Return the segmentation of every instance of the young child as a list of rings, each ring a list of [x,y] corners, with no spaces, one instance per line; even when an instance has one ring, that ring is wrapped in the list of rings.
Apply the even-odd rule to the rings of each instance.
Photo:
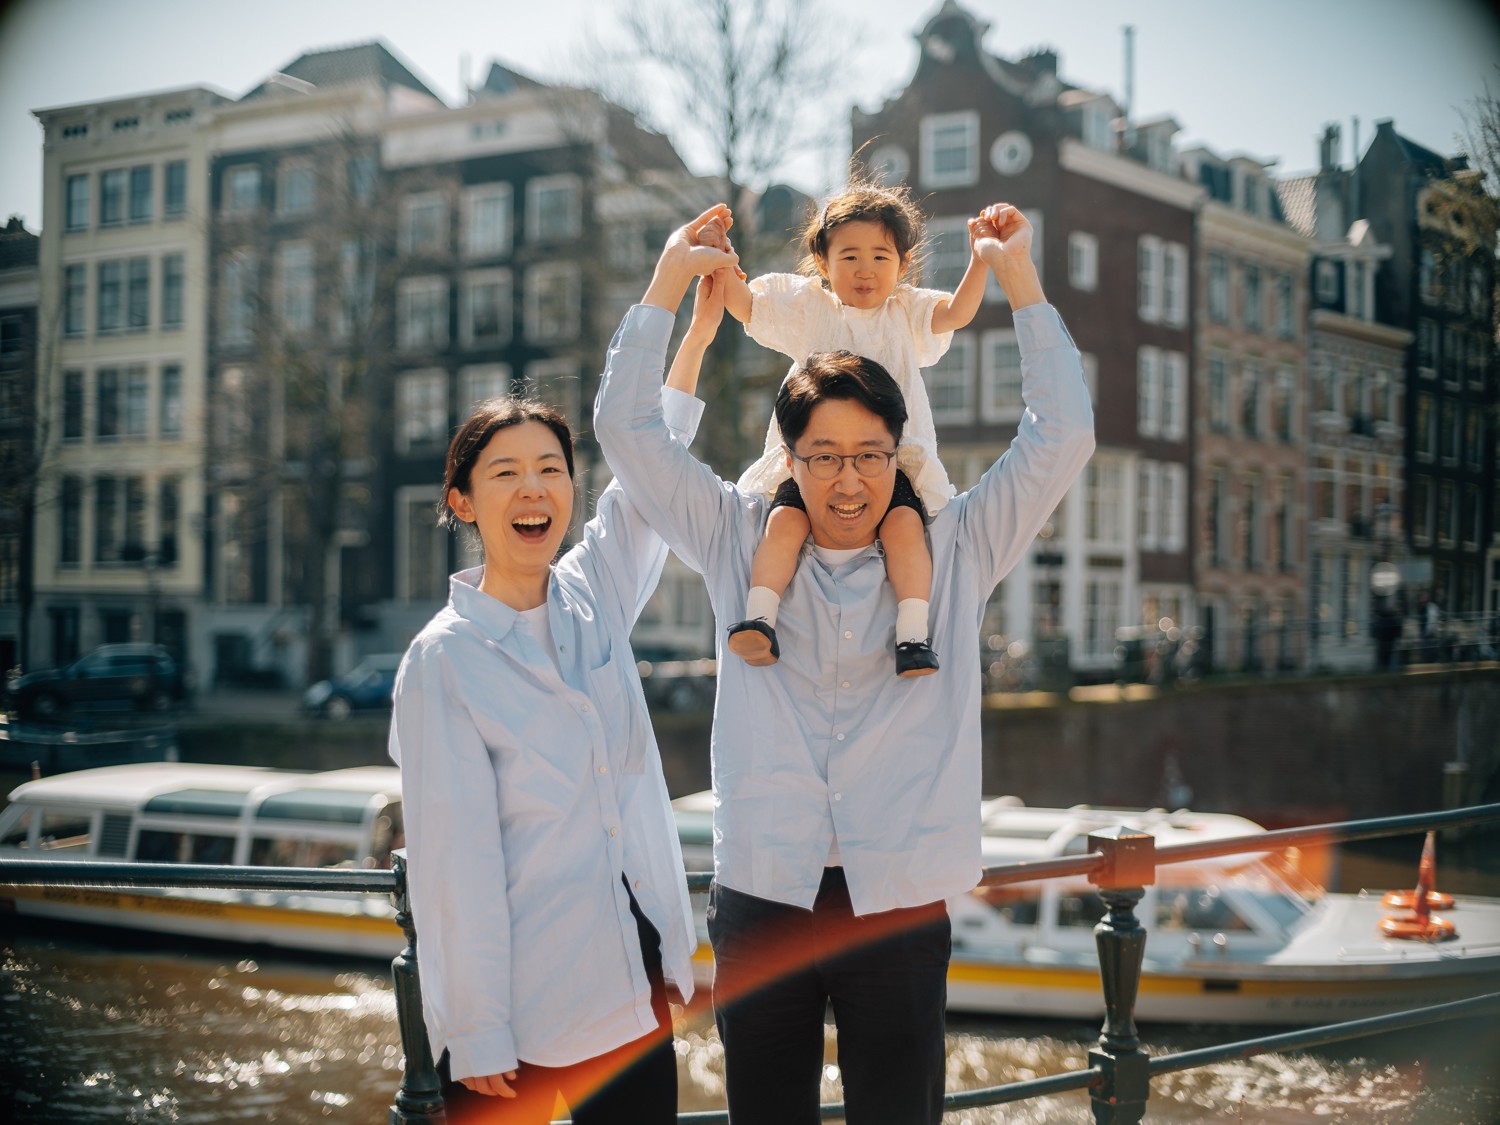
[[[750,283],[725,271],[725,306],[755,341],[788,355],[795,363],[816,352],[844,349],[879,362],[903,389],[909,416],[896,457],[898,467],[894,495],[879,529],[888,575],[898,601],[895,640],[897,676],[925,676],[938,671],[939,662],[930,645],[928,618],[933,562],[925,538],[925,520],[955,494],[936,453],[935,427],[919,368],[932,365],[948,350],[952,332],[970,323],[983,297],[987,268],[974,253],[954,294],[917,288],[903,281],[923,240],[923,216],[907,190],[858,181],[827,204],[804,228],[802,274],[767,274]],[[780,600],[791,580],[810,528],[799,490],[789,473],[788,451],[773,416],[762,456],[739,478],[739,490],[773,497],[764,538],[755,553],[744,619],[729,627],[728,648],[754,666],[774,664],[780,655],[774,629]],[[888,465],[879,457],[854,462],[856,470],[879,476]],[[827,467],[841,473],[843,461],[829,461]]]

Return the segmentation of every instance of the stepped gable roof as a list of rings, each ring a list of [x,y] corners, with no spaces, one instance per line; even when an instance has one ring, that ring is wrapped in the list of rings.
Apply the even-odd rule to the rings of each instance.
[[[0,270],[35,268],[38,263],[39,236],[26,230],[23,222],[19,216],[11,216],[4,229],[0,231]]]
[[[497,61],[492,61],[484,83],[476,92],[504,95],[524,90],[543,89],[548,87],[548,83],[543,83]]]
[[[371,42],[304,53],[277,73],[319,89],[374,81],[384,88],[403,86],[441,102],[441,98],[408,68],[383,41]],[[249,92],[240,100],[247,100],[266,95],[275,83],[267,79]]]
[[[1282,179],[1275,181],[1275,190],[1280,202],[1287,224],[1299,233],[1307,237],[1314,237],[1316,233],[1316,189],[1317,175],[1307,175]]]
[[[1396,131],[1393,118],[1376,122],[1377,135],[1386,134],[1395,144],[1406,161],[1415,167],[1441,174],[1448,171],[1452,162],[1434,151],[1404,136]]]

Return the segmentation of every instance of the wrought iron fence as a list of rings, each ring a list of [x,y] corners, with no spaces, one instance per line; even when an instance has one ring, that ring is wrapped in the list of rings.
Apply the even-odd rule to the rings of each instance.
[[[1284,848],[1333,844],[1500,822],[1500,803],[1441,812],[1322,824],[1157,849],[1149,832],[1116,827],[1090,833],[1090,853],[986,868],[980,885],[996,886],[1069,876],[1086,876],[1098,889],[1107,911],[1095,929],[1106,1015],[1099,1041],[1088,1053],[1087,1068],[1015,1083],[945,1094],[944,1111],[1001,1105],[1069,1091],[1089,1089],[1094,1120],[1101,1125],[1130,1125],[1143,1119],[1153,1077],[1230,1060],[1345,1041],[1460,1018],[1500,1015],[1500,992],[1399,1013],[1313,1027],[1152,1058],[1141,1048],[1133,1017],[1147,935],[1133,912],[1159,865]],[[392,894],[407,946],[391,963],[399,1027],[406,1067],[388,1119],[391,1125],[434,1125],[444,1120],[440,1087],[422,1016],[415,929],[407,893],[405,856],[397,851],[390,870],[302,869],[192,865],[0,859],[0,885],[227,889],[263,891],[330,891]],[[729,1125],[726,1111],[680,1113],[678,1125]],[[705,894],[713,876],[705,872],[687,874],[689,890]],[[841,1102],[821,1106],[822,1120],[841,1120],[845,1113]]]

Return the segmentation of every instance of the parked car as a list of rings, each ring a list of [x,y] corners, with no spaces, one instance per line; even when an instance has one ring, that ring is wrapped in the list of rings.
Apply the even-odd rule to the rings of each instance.
[[[133,707],[161,713],[177,707],[187,698],[187,680],[181,667],[163,646],[145,643],[118,643],[103,645],[61,669],[43,670],[20,676],[8,685],[8,706],[25,718],[51,719],[69,710]]]
[[[308,688],[303,697],[304,710],[336,720],[348,719],[354,711],[387,709],[391,706],[395,675],[403,653],[367,655],[348,672],[332,680],[319,681]]]

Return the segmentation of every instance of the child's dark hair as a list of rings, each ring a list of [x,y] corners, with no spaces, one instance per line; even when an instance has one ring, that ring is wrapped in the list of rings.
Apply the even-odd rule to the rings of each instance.
[[[859,176],[852,179],[847,188],[809,218],[799,240],[805,256],[799,264],[804,275],[817,276],[821,273],[820,265],[827,261],[830,233],[839,225],[853,220],[880,223],[890,234],[903,265],[914,265],[921,251],[925,235],[925,221],[921,210],[905,184],[885,185],[867,177]]]
[[[871,359],[841,350],[812,354],[784,380],[776,397],[774,415],[788,448],[795,446],[806,431],[813,409],[822,402],[830,400],[848,400],[862,405],[884,421],[898,445],[908,416],[905,399],[898,384],[881,364]]]
[[[533,421],[546,425],[556,435],[562,450],[570,480],[575,478],[573,437],[567,418],[555,408],[543,402],[511,395],[492,398],[477,404],[451,440],[446,456],[443,486],[438,506],[440,525],[456,529],[461,523],[448,505],[447,498],[453,488],[466,495],[470,492],[472,472],[479,456],[496,432],[507,427]]]

